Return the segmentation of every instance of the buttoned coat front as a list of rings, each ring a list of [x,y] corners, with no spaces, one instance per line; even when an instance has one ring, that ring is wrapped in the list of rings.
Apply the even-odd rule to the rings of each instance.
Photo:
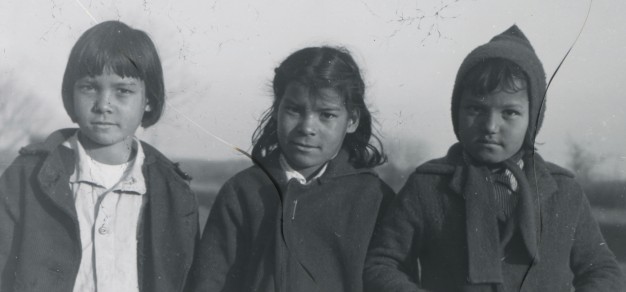
[[[76,130],[68,129],[55,132],[45,142],[22,148],[21,153],[3,174],[0,180],[0,291],[53,291],[65,292],[72,291],[81,259],[81,247],[79,226],[72,193],[69,184],[69,177],[73,173],[76,159],[73,151],[62,145]],[[197,201],[182,173],[176,166],[150,145],[142,142],[145,156],[143,171],[147,187],[146,200],[138,230],[138,269],[140,291],[182,291],[192,262],[195,246],[198,239],[198,214]]]
[[[294,179],[287,181],[278,161],[277,150],[259,164],[242,171],[226,182],[220,191],[207,222],[194,267],[192,291],[256,291],[271,292],[280,291],[291,292],[362,291],[362,272],[368,245],[376,222],[393,195],[393,191],[370,169],[355,169],[348,161],[348,152],[342,151],[330,161],[324,174],[307,185],[302,185]]]
[[[430,161],[417,168],[392,204],[376,232],[367,259],[364,275],[366,291],[462,291],[485,292],[501,291],[497,285],[476,283],[468,273],[468,251],[466,234],[478,227],[466,225],[466,206],[463,194],[466,173],[461,147],[457,144],[451,148],[446,157]],[[534,159],[525,162],[525,171],[533,190],[537,191],[540,209],[539,240],[538,246],[539,260],[533,263],[527,274],[520,291],[529,292],[543,291],[558,292],[582,291],[607,292],[623,291],[623,276],[613,254],[608,248],[592,215],[589,204],[582,190],[569,171],[543,160],[539,154],[534,154]],[[484,262],[480,267],[486,270],[497,268],[491,263]]]

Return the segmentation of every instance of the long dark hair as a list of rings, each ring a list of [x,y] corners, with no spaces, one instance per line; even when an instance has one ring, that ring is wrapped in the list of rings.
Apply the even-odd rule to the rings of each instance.
[[[325,88],[333,89],[343,97],[348,112],[357,112],[359,117],[358,127],[354,133],[349,133],[345,136],[342,147],[347,150],[350,156],[350,163],[357,168],[372,167],[382,164],[386,161],[381,141],[372,131],[372,116],[365,103],[364,98],[365,85],[360,73],[359,67],[345,48],[323,47],[310,47],[302,49],[293,53],[283,61],[275,71],[273,82],[273,90],[274,98],[271,107],[265,111],[252,137],[253,150],[252,157],[257,160],[262,159],[278,148],[277,126],[276,113],[288,85],[295,81],[314,90]],[[370,143],[372,139],[374,144]]]

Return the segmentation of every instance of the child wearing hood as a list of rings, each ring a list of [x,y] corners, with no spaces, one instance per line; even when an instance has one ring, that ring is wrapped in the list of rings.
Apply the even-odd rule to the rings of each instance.
[[[375,233],[369,250],[364,273],[365,287],[371,291],[574,291],[623,291],[623,277],[614,256],[607,246],[593,217],[585,194],[570,172],[543,159],[534,149],[534,140],[543,121],[546,79],[543,67],[530,43],[516,25],[475,49],[464,60],[458,72],[452,97],[452,120],[455,133],[459,141],[451,147],[445,157],[429,161],[417,168],[408,180]]]

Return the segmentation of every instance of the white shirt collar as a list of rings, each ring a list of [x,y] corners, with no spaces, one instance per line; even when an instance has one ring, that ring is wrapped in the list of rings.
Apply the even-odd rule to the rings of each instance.
[[[136,153],[135,157],[131,162],[121,179],[111,190],[116,191],[127,192],[139,194],[144,194],[147,192],[146,185],[142,170],[145,157],[140,141],[135,137],[133,137],[133,145],[132,147],[136,149]],[[101,186],[103,185],[89,170],[89,166],[88,159],[90,159],[84,148],[78,140],[78,130],[76,133],[66,141],[63,145],[71,149],[73,149],[76,155],[76,166],[74,172],[70,177],[70,182],[75,183],[82,182],[86,182]]]
[[[300,184],[306,185],[318,178],[322,176],[325,172],[328,165],[328,162],[325,163],[315,176],[308,181],[306,179],[301,173],[291,167],[286,160],[282,152],[279,157],[279,162],[281,167],[285,174],[287,181],[292,179],[296,179]]]

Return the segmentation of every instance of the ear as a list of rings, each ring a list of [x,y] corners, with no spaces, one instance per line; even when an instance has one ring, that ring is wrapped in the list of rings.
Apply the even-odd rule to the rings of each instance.
[[[152,109],[150,104],[148,103],[146,103],[145,108],[145,112],[150,112]]]
[[[359,112],[355,110],[350,115],[350,119],[349,117],[346,133],[354,133],[357,129],[359,125],[360,115],[360,113]]]

